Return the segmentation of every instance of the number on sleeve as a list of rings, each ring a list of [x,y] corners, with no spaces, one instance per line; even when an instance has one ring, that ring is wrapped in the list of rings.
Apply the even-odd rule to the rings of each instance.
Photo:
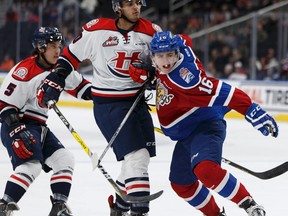
[[[201,85],[198,87],[200,91],[203,91],[208,93],[209,94],[213,93],[212,92],[213,86],[212,80],[211,82],[208,78],[207,80],[207,77],[204,77],[201,81],[202,87]]]
[[[4,93],[5,95],[10,96],[14,91],[16,87],[16,85],[12,83],[10,83],[6,89]]]

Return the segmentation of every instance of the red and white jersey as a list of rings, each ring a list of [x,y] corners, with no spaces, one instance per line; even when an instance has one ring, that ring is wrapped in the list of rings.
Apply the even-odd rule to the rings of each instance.
[[[13,108],[18,110],[19,116],[21,118],[27,118],[38,121],[42,123],[45,123],[48,117],[48,109],[41,107],[38,103],[36,96],[37,89],[41,83],[51,71],[49,71],[38,63],[37,56],[34,56],[27,58],[20,62],[12,68],[5,78],[1,86],[0,91],[0,113],[6,110]],[[65,81],[66,83],[65,90],[70,90],[69,93],[74,96],[80,99],[85,90],[91,85],[88,81],[83,78],[80,74],[75,72],[70,74]]]
[[[137,59],[146,61],[149,57],[149,44],[152,39],[153,35],[156,31],[161,31],[161,29],[158,25],[154,24],[147,20],[140,18],[139,20],[132,30],[128,31],[125,35],[121,34],[116,25],[116,19],[100,18],[89,22],[84,26],[81,34],[70,44],[68,48],[64,49],[63,53],[60,59],[66,61],[71,64],[77,69],[79,65],[83,60],[88,59],[93,63],[92,95],[107,98],[116,98],[131,97],[135,96],[143,84],[136,83],[129,77],[129,64]]]

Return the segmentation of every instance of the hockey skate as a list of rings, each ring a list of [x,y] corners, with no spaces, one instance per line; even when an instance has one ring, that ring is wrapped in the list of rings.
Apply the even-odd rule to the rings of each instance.
[[[49,214],[49,216],[73,216],[72,212],[71,211],[68,207],[65,202],[57,200],[54,200],[52,196],[50,196],[50,199],[52,203],[52,208]]]
[[[250,197],[248,197],[243,203],[239,205],[239,207],[244,209],[247,212],[248,216],[266,216],[266,213],[263,207],[259,205]]]
[[[108,201],[110,209],[110,216],[130,216],[128,212],[121,211],[121,209],[119,209],[115,208],[115,203],[113,202],[114,198],[113,195],[111,195],[108,197]]]
[[[14,202],[5,203],[5,202],[1,200],[0,203],[0,216],[11,216],[13,215],[13,211],[18,210],[19,210],[19,209],[18,205]]]
[[[227,216],[225,212],[224,207],[223,209],[219,214],[218,216]]]

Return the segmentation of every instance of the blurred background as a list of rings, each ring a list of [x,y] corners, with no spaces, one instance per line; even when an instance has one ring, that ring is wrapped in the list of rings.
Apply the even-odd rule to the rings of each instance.
[[[218,78],[237,80],[288,80],[288,1],[272,0],[219,0],[215,1],[201,0],[146,0],[147,7],[142,7],[142,16],[161,26],[165,30],[169,30],[176,34],[183,33],[190,35],[193,40],[193,49],[203,63],[207,73]],[[63,34],[68,45],[78,34],[84,24],[94,18],[103,17],[115,18],[111,5],[111,0],[17,0],[0,0],[0,71],[9,71],[13,65],[31,54],[32,49],[31,40],[34,30],[39,26],[57,26]],[[82,63],[79,71],[83,73],[91,73],[92,69],[90,63],[86,61]]]

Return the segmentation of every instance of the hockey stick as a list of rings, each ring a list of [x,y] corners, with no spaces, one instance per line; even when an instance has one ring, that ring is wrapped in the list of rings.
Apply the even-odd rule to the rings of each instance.
[[[144,94],[145,92],[145,88],[142,88],[141,92],[140,93],[137,97],[133,104],[132,105],[122,121],[119,126],[116,130],[114,134],[110,140],[108,144],[101,155],[98,160],[98,165],[100,164],[103,158],[109,149],[112,145],[117,136],[129,117]]]
[[[223,157],[222,158],[222,162],[226,163],[245,172],[250,174],[254,176],[263,180],[265,180],[273,178],[278,176],[288,171],[288,162],[285,162],[278,166],[266,171],[260,172],[255,172],[244,167]]]
[[[92,153],[88,146],[86,145],[82,139],[74,129],[62,113],[53,101],[49,101],[48,103],[48,107],[52,107],[53,109],[64,124],[68,129],[73,136],[81,146],[86,153],[87,153],[91,160],[93,168],[94,171],[97,166],[98,162],[98,157],[96,153]]]
[[[96,153],[92,153],[90,149],[84,142],[82,139],[74,129],[53,101],[52,103],[52,101],[48,103],[48,106],[53,108],[53,109],[68,129],[81,146],[86,153],[87,153],[90,158],[92,162],[93,168],[93,170],[97,167],[105,177],[110,183],[115,190],[116,192],[125,202],[130,203],[137,203],[148,202],[153,200],[161,196],[163,192],[164,191],[160,191],[154,194],[146,196],[137,197],[124,194],[113,179],[111,177],[108,173],[100,163],[98,163],[98,157]]]
[[[284,173],[288,171],[288,162],[285,162],[278,166],[273,168],[266,171],[260,172],[255,172],[244,167],[230,160],[223,157],[222,158],[222,162],[226,163],[247,173],[255,177],[265,180],[273,178],[283,174]],[[156,127],[154,127],[154,130],[159,133],[164,134],[162,130],[160,128]]]

